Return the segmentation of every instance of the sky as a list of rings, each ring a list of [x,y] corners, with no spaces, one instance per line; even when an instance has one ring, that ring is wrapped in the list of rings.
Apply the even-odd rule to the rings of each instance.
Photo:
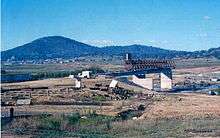
[[[220,0],[1,0],[1,51],[13,48],[24,44],[45,36],[60,35],[66,37],[89,44],[97,46],[124,45],[141,44],[175,50],[183,50],[190,51],[207,49],[216,47],[220,47]]]

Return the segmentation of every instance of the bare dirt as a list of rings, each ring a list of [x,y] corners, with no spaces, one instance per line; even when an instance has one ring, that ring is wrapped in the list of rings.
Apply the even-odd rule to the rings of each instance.
[[[220,66],[213,66],[209,67],[202,67],[192,68],[180,69],[176,69],[175,72],[178,73],[183,73],[181,74],[185,73],[183,74],[190,73],[211,73],[209,72],[215,73],[219,73],[220,71]]]
[[[75,84],[75,79],[65,78],[50,78],[52,79],[47,79],[34,81],[30,81],[15,83],[5,83],[1,84],[1,88],[22,88],[37,87],[47,87],[59,85],[70,85],[74,86]]]
[[[140,118],[140,119],[153,118],[180,118],[191,117],[195,118],[200,117],[220,117],[220,96],[214,96],[203,94],[183,93],[185,94],[174,94],[165,96],[165,98],[161,100],[157,101],[156,101],[147,108],[145,112]]]
[[[216,117],[220,117],[220,96],[212,96],[207,94],[191,93],[179,93],[177,94],[160,94],[155,97],[151,102],[147,107],[143,115],[138,119],[153,118],[181,118],[193,116],[194,117],[200,117],[200,116],[204,117],[209,116]],[[50,79],[35,81],[31,81],[27,82],[2,84],[1,88],[13,88],[36,87],[41,87],[46,86],[52,87],[56,85],[70,85],[74,86],[75,80],[67,78],[58,78],[56,79]],[[59,113],[63,112],[64,113],[69,113],[74,111],[78,108],[80,109],[84,108],[87,109],[87,106],[78,106],[64,105],[60,106],[54,105],[35,105],[33,106],[24,106],[16,107],[16,111],[44,112]],[[103,107],[105,106],[90,106],[89,108],[97,111],[102,114],[114,115],[124,108],[142,103],[138,98],[134,99],[131,101],[125,100],[126,105],[122,105],[122,101],[113,101],[115,100],[110,101],[114,106]],[[175,70],[174,79],[174,83],[183,81],[185,78],[185,74],[199,74],[216,73],[220,72],[220,66],[216,66],[212,67],[205,67],[186,69],[179,69]],[[87,88],[85,93],[89,93],[89,87],[93,87],[97,83],[102,83],[102,86],[109,85],[112,79],[103,77],[99,77],[95,79],[83,79],[82,82]],[[128,89],[140,92],[140,91],[145,92],[154,93],[154,92],[146,90],[120,82],[118,86]],[[6,112],[9,108],[3,108]],[[80,94],[79,92],[74,94]],[[99,93],[104,93],[103,91]]]
[[[150,105],[148,107],[145,112],[140,118],[141,119],[152,118],[186,118],[190,117],[194,118],[201,117],[220,117],[220,96],[208,95],[208,91],[204,94],[202,94],[197,91],[197,93],[193,92],[194,91],[189,91],[189,93],[177,93],[161,94],[161,96],[155,99],[155,101]],[[210,80],[213,76],[217,78],[220,74],[220,66],[213,66],[211,67],[199,67],[195,68],[179,69],[174,70],[173,80],[173,84],[188,82],[188,85],[192,85],[192,83],[199,83],[202,81],[210,84],[215,83],[210,81]],[[214,84],[219,84],[219,82],[215,82],[216,83]]]

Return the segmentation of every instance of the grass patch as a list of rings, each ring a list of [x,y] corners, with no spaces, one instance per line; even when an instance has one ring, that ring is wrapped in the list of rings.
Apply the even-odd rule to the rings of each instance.
[[[8,128],[4,128],[5,130],[9,130],[15,134],[18,135],[32,134],[33,136],[42,137],[105,137],[147,137],[151,138],[158,137],[193,137],[197,136],[202,137],[216,137],[220,135],[220,118],[199,118],[177,119],[171,119],[163,118],[165,119],[143,120],[118,120],[114,117],[94,114],[89,114],[85,116],[81,117],[76,113],[70,115],[43,116],[39,117],[35,117],[27,119],[17,119],[8,125]]]
[[[106,101],[106,97],[103,95],[97,95],[92,98],[96,101]]]

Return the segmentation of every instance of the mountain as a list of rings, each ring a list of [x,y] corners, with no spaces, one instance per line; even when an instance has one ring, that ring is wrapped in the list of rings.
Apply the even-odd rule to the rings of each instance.
[[[63,57],[68,58],[81,56],[90,55],[97,53],[99,49],[96,47],[91,46],[74,40],[60,36],[51,36],[47,37],[44,37],[33,41],[24,45],[5,51],[2,52],[2,60],[10,59],[12,57],[16,57],[14,58],[18,60],[27,59],[42,59],[55,58],[59,58]]]
[[[206,51],[200,51],[190,52],[182,51],[168,50],[150,46],[139,45],[121,46],[109,46],[100,48],[100,47],[93,46],[76,41],[65,37],[59,36],[49,36],[47,37],[40,38],[31,42],[15,48],[1,52],[1,60],[4,61],[13,57],[16,60],[23,60],[42,59],[63,58],[65,59],[77,57],[90,56],[122,56],[126,53],[130,53],[136,57],[141,58],[166,58],[187,57],[210,57],[210,56],[219,58],[220,52],[220,48],[213,48]]]
[[[115,46],[103,47],[102,50],[105,54],[105,55],[109,55],[114,56],[114,55],[121,56],[125,54],[126,53],[130,53],[136,57],[139,58],[172,58],[176,57],[180,55],[184,55],[191,52],[178,51],[170,50],[168,50],[164,49],[150,46],[140,45],[131,45],[127,46]]]
[[[207,51],[207,53],[209,56],[213,56],[219,59],[220,59],[220,47],[216,48],[212,48]]]

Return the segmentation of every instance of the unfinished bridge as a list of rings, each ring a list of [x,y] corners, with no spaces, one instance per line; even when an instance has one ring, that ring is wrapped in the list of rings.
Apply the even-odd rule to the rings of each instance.
[[[170,60],[166,60],[150,59],[141,60],[139,59],[135,60],[131,58],[131,54],[126,54],[126,56],[124,60],[124,66],[126,71],[124,72],[118,72],[112,73],[109,75],[116,77],[128,76],[132,76],[132,82],[143,87],[151,90],[156,88],[157,87],[158,89],[158,84],[160,90],[168,90],[172,89],[172,69],[176,68],[175,67],[175,65],[174,61]],[[154,84],[157,84],[157,86],[156,85]]]

